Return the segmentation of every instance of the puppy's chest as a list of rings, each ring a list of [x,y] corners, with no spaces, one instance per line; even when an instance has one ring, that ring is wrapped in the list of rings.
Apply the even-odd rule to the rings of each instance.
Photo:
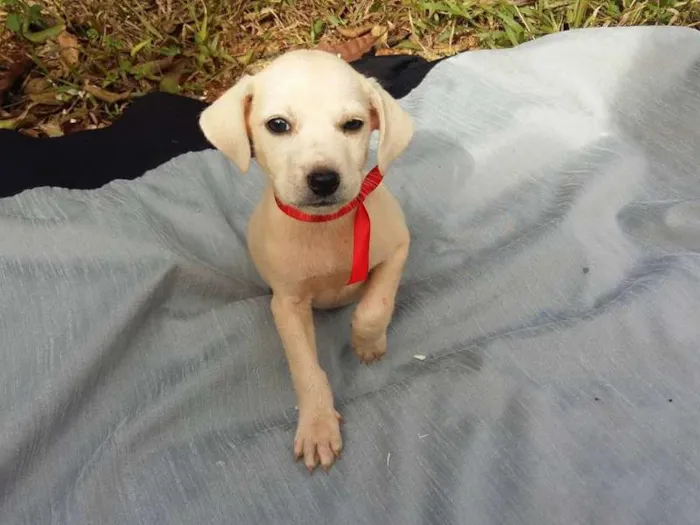
[[[307,235],[296,238],[292,237],[284,240],[278,244],[270,255],[287,262],[277,269],[289,280],[300,280],[333,277],[351,272],[353,240],[351,229],[344,229],[332,235],[325,234]]]
[[[353,231],[352,222],[340,227],[326,228],[322,225],[310,225],[299,235],[290,235],[284,238],[278,238],[276,242],[268,244],[267,256],[277,278],[283,279],[288,282],[307,282],[321,284],[342,286],[348,279],[353,263]],[[384,243],[377,242],[381,232],[375,231],[370,240],[370,268],[374,267],[387,257]]]

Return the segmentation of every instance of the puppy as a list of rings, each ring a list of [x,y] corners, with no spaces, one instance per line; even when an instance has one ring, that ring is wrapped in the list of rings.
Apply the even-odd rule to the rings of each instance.
[[[201,114],[200,125],[207,139],[245,173],[253,156],[269,181],[248,225],[248,246],[255,267],[272,290],[271,310],[286,355],[300,411],[293,452],[311,472],[320,464],[327,470],[341,452],[340,414],[335,410],[333,396],[326,374],[319,365],[311,308],[333,308],[359,301],[353,315],[351,343],[360,361],[367,364],[384,356],[387,348],[387,329],[393,314],[396,293],[409,249],[409,235],[400,205],[376,176],[370,185],[363,169],[367,161],[370,136],[373,130],[379,130],[378,168],[381,175],[408,145],[414,131],[410,117],[375,80],[366,78],[332,53],[304,50],[284,54],[254,76],[244,76]],[[369,256],[362,252],[362,242],[367,242]]]

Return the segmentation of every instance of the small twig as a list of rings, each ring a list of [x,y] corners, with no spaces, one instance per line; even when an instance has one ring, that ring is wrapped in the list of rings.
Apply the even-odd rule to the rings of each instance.
[[[527,21],[522,14],[517,4],[517,2],[514,6],[515,10],[523,24],[526,30],[530,33],[532,32],[530,27]]]

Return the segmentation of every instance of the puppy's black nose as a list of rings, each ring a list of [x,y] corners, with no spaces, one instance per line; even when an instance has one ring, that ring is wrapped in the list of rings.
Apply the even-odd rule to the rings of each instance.
[[[333,194],[338,188],[340,184],[340,176],[336,171],[328,170],[319,170],[313,172],[308,175],[307,180],[308,186],[314,194],[320,197],[327,197]]]

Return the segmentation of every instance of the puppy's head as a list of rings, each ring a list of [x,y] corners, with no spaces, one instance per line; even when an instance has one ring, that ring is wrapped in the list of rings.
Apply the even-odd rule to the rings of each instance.
[[[378,161],[382,174],[407,145],[414,133],[411,119],[378,83],[361,75],[339,57],[323,51],[294,51],[281,56],[255,76],[245,76],[201,114],[200,125],[207,139],[234,162],[244,173],[248,170],[253,151],[257,162],[270,179],[277,197],[287,204],[321,213],[348,202],[358,195],[364,175],[363,169],[367,159],[369,138],[373,129],[380,132]]]

